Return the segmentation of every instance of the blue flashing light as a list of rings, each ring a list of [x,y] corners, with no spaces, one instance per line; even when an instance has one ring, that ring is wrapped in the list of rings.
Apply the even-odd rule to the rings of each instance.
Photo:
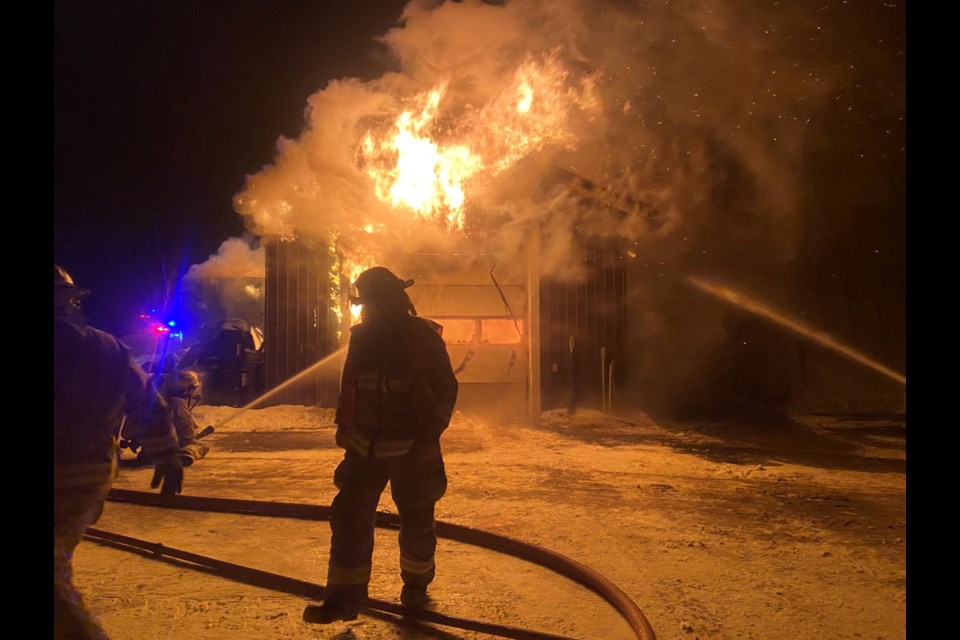
[[[158,309],[154,308],[152,310],[151,308],[151,313],[156,313]]]
[[[171,320],[167,322],[167,325],[171,327],[175,327],[177,323],[176,322],[175,320]]]

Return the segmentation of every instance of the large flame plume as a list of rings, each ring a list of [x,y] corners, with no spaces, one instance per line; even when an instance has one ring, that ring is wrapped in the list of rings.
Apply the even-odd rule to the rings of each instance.
[[[405,110],[396,121],[397,134],[386,140],[376,141],[371,132],[365,137],[362,148],[368,174],[375,182],[377,196],[381,201],[408,208],[425,219],[443,223],[457,229],[462,229],[464,222],[465,182],[482,167],[482,160],[462,144],[441,145],[431,139],[426,131],[436,118],[445,87],[438,87],[419,99],[426,103],[417,114]]]
[[[554,51],[541,60],[527,59],[516,70],[503,90],[478,109],[459,109],[455,104],[444,111],[448,80],[415,97],[396,119],[392,131],[380,134],[368,130],[362,141],[360,156],[362,165],[374,183],[376,196],[382,202],[410,210],[418,217],[450,229],[463,230],[465,222],[464,209],[471,191],[481,189],[485,181],[494,178],[524,158],[550,145],[573,145],[576,139],[567,126],[571,109],[577,108],[586,113],[594,113],[599,107],[592,76],[585,77],[571,87],[568,74]]]

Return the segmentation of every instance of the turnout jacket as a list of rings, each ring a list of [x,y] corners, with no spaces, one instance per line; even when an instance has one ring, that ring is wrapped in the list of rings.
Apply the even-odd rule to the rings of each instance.
[[[363,457],[388,458],[407,454],[416,445],[423,453],[432,451],[439,457],[439,437],[449,424],[456,401],[458,386],[441,334],[442,326],[430,320],[413,316],[405,316],[384,325],[364,323],[352,327],[335,420],[337,424],[337,444],[346,449],[351,449]]]
[[[197,434],[200,430],[190,410],[189,401],[185,398],[177,396],[167,396],[166,399],[172,413],[172,417],[179,442],[179,447],[183,447],[195,442]]]
[[[154,458],[174,453],[178,444],[168,405],[151,383],[145,371],[131,359],[125,345],[110,334],[89,326],[78,326],[63,318],[54,318],[54,370],[53,393],[54,415],[54,489],[109,482],[115,469],[119,431],[125,415],[137,423],[140,445]]]

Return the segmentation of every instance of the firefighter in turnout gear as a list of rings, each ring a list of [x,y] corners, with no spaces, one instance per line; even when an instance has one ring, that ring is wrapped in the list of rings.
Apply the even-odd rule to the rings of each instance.
[[[407,607],[421,607],[428,601],[426,590],[435,575],[434,556],[437,542],[434,517],[435,504],[446,492],[447,481],[439,438],[450,422],[459,389],[438,324],[418,316],[405,290],[414,280],[403,280],[381,266],[363,272],[355,283],[358,295],[351,301],[362,305],[362,322],[352,328],[336,414],[336,442],[346,452],[334,474],[334,482],[339,491],[332,504],[331,521],[332,534],[326,597],[322,606],[308,606],[304,613],[305,621],[322,623],[355,619],[368,594],[374,538],[375,513],[380,497],[388,482],[402,523],[399,535],[399,563],[402,582],[401,603]]]
[[[125,346],[112,335],[89,326],[77,319],[81,301],[90,292],[77,286],[66,271],[55,265],[54,278],[54,378],[53,382],[54,426],[53,445],[54,473],[54,638],[59,639],[103,639],[107,637],[101,626],[87,610],[73,582],[73,554],[86,529],[98,520],[118,464],[118,438],[125,417],[138,420],[143,426],[141,445],[154,456],[155,468],[151,486],[168,495],[180,493],[183,475],[182,467],[176,456],[177,440],[168,405],[151,384],[145,371],[131,359]]]
[[[174,425],[177,432],[179,446],[178,455],[184,467],[188,467],[198,460],[206,456],[210,449],[208,445],[200,443],[201,432],[192,414],[192,409],[201,398],[201,384],[198,374],[191,370],[182,370],[165,378],[163,392],[172,412]],[[212,432],[214,427],[208,426],[204,432]]]
[[[162,374],[159,387],[170,408],[178,439],[178,455],[183,467],[188,467],[209,453],[210,447],[198,440],[214,432],[214,426],[208,426],[201,431],[192,414],[192,409],[200,401],[202,385],[198,373],[192,370],[171,371]],[[128,423],[123,432],[127,442],[121,442],[121,447],[127,446],[133,451],[138,453],[138,461],[150,464],[151,458],[139,445],[139,425]]]

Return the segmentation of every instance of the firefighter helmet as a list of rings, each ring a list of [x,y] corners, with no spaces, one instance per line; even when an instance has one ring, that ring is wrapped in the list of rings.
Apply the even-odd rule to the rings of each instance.
[[[54,285],[55,289],[62,288],[69,288],[74,290],[75,294],[82,297],[83,296],[89,295],[90,291],[77,286],[73,279],[67,271],[58,265],[54,264]]]
[[[89,290],[77,286],[68,272],[58,265],[54,264],[54,305],[55,315],[64,316],[69,316],[80,308],[81,304],[80,299],[90,294]]]
[[[192,370],[183,370],[172,374],[168,374],[166,384],[169,393],[192,399],[199,398],[201,394],[201,382],[198,374]]]
[[[354,284],[357,290],[358,296],[351,296],[351,303],[356,304],[363,304],[400,292],[414,284],[414,279],[402,280],[386,268],[377,266],[369,269],[360,274]]]

